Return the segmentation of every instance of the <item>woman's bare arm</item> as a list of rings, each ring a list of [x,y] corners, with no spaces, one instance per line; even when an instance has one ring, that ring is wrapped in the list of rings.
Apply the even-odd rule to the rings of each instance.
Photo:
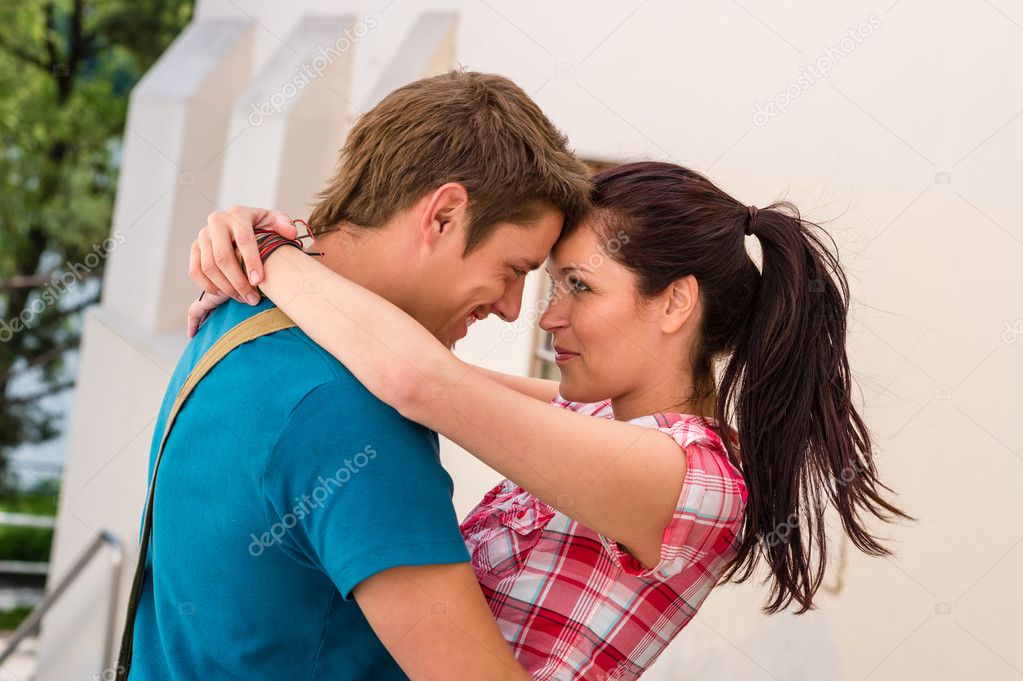
[[[478,372],[496,382],[521,394],[549,403],[559,394],[559,383],[553,380],[513,375],[487,369],[473,365],[468,365]]]
[[[676,441],[658,430],[607,419],[600,419],[552,407],[506,386],[458,359],[418,322],[390,302],[340,276],[295,248],[280,248],[266,261],[263,291],[315,341],[340,360],[372,393],[407,417],[441,433],[548,504],[626,546],[645,567],[659,562],[662,533],[674,514],[687,466]]]

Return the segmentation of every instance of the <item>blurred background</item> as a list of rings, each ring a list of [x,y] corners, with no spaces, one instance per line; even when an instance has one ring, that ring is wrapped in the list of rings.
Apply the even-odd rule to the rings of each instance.
[[[834,235],[853,288],[849,349],[862,409],[879,444],[879,472],[918,523],[878,528],[897,556],[871,560],[838,539],[816,612],[763,616],[766,591],[758,582],[719,586],[645,680],[1023,679],[1020,490],[1023,479],[1023,290],[1021,286],[1023,157],[1023,5],[1004,0],[936,4],[913,0],[798,2],[626,0],[618,3],[372,0],[361,2],[242,0],[5,0],[0,5],[0,625],[0,681],[107,679],[134,563],[150,443],[157,409],[185,339],[185,309],[198,292],[185,275],[189,244],[209,213],[236,203],[274,207],[305,217],[353,121],[399,84],[460,66],[508,75],[532,95],[594,169],[640,159],[670,160],[704,172],[737,198],[758,206],[786,197]],[[547,338],[536,329],[545,281],[533,272],[517,322],[480,322],[457,350],[463,359],[499,370],[557,378]],[[463,516],[500,477],[446,440],[441,454],[455,481],[455,509]]]

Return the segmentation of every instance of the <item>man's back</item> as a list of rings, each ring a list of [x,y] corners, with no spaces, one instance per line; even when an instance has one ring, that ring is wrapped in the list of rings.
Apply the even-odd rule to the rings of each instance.
[[[144,588],[136,622],[131,680],[197,679],[406,679],[375,635],[352,597],[352,589],[366,578],[395,566],[465,562],[468,558],[451,504],[451,479],[439,464],[436,434],[409,421],[371,395],[341,364],[294,328],[253,340],[234,350],[207,374],[181,409],[165,448],[156,485],[152,539]],[[231,302],[213,313],[184,353],[172,379],[156,426],[149,476],[170,406],[184,379],[203,353],[232,326],[273,305],[266,300],[254,308]]]

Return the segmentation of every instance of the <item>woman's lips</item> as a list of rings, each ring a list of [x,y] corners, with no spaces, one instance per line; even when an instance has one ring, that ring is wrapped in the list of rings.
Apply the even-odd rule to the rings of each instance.
[[[579,356],[579,353],[571,352],[566,350],[562,348],[555,347],[555,359],[556,363],[566,362],[575,357]]]

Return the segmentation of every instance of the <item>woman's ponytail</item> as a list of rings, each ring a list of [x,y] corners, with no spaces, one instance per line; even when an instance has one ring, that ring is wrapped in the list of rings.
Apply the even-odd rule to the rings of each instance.
[[[823,515],[830,500],[855,547],[872,556],[891,553],[861,522],[864,513],[890,521],[910,517],[882,497],[881,490],[892,491],[878,479],[871,436],[852,402],[852,380],[846,349],[849,286],[836,255],[822,242],[817,225],[803,221],[794,205],[781,203],[750,213],[751,230],[761,244],[762,265],[746,324],[742,326],[719,386],[718,414],[733,407],[749,496],[746,533],[740,551],[746,569],[739,581],[749,576],[761,550],[774,578],[770,603],[764,612],[776,612],[795,600],[800,606],[797,614],[812,608],[812,600],[824,577],[827,542]]]

